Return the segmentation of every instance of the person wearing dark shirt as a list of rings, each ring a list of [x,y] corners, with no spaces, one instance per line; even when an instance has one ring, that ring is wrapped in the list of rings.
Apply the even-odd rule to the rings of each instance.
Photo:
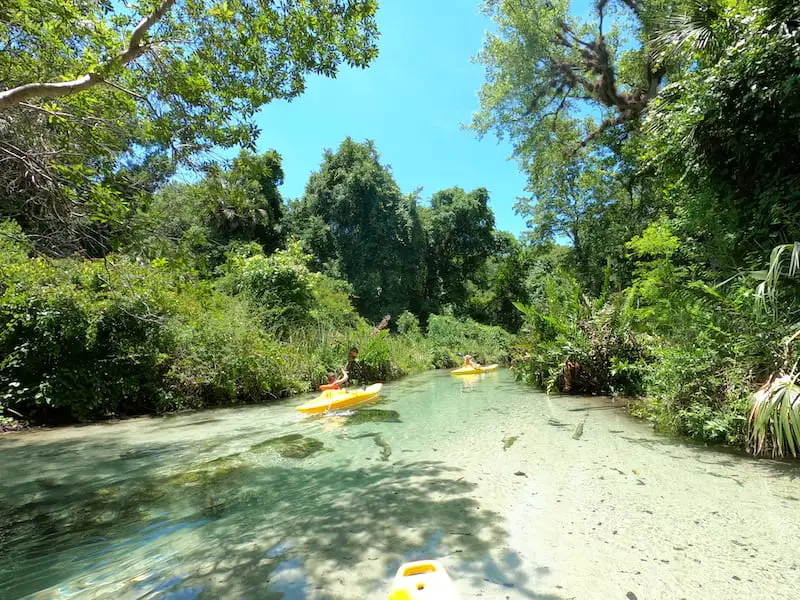
[[[349,350],[347,361],[342,369],[343,375],[336,383],[342,386],[347,385],[352,382],[355,383],[363,383],[363,379],[361,365],[358,361],[358,354],[359,352],[357,347],[354,347]]]

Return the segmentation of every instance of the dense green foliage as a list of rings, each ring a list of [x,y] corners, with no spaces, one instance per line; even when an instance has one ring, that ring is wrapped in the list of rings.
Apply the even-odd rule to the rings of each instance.
[[[335,152],[326,151],[320,171],[312,175],[302,198],[290,204],[287,229],[313,257],[313,267],[332,276],[346,278],[353,286],[359,312],[376,321],[386,314],[397,315],[406,310],[416,314],[426,323],[428,316],[450,308],[457,317],[477,318],[486,323],[503,325],[512,329],[519,326],[518,318],[508,318],[506,297],[514,295],[513,283],[502,283],[493,291],[495,272],[513,267],[519,253],[519,245],[513,237],[496,231],[487,190],[481,188],[469,192],[457,187],[435,192],[428,203],[422,203],[416,194],[404,196],[394,181],[390,169],[382,163],[373,142],[358,143],[347,138]]]
[[[258,155],[244,151],[227,168],[215,163],[208,166],[204,177],[194,184],[170,183],[162,187],[146,204],[136,217],[136,234],[126,243],[126,250],[144,259],[163,257],[184,261],[201,275],[210,276],[225,259],[226,253],[238,245],[255,241],[269,253],[284,245],[285,237],[282,227],[284,208],[278,186],[284,181],[280,155],[273,151]]]
[[[470,354],[479,362],[486,364],[501,363],[506,361],[511,343],[511,337],[506,331],[499,327],[481,325],[470,319],[461,321],[450,315],[432,315],[429,320],[428,327],[428,338],[431,348],[433,365],[438,368],[458,366],[461,361],[455,358],[458,353]]]
[[[114,5],[91,1],[78,6],[37,0],[12,2],[0,9],[0,163],[0,414],[3,419],[18,415],[36,422],[62,422],[267,399],[313,389],[341,367],[349,347],[360,345],[364,376],[377,381],[455,361],[466,343],[475,354],[486,339],[486,357],[504,361],[509,345],[494,328],[451,318],[454,330],[447,339],[425,334],[428,316],[451,303],[460,316],[468,317],[469,299],[462,284],[457,294],[439,284],[440,264],[427,276],[431,257],[455,232],[441,227],[436,207],[423,208],[417,195],[403,195],[373,144],[345,140],[337,152],[327,151],[319,171],[310,178],[305,195],[290,207],[278,192],[284,176],[278,152],[255,153],[255,111],[266,102],[299,96],[309,72],[334,77],[340,65],[365,67],[377,56],[374,0],[272,3],[165,0]],[[470,259],[461,274],[493,257],[493,219],[485,190],[464,196],[479,198],[479,238],[461,252]],[[237,146],[243,150],[232,161],[211,161],[206,151]],[[426,285],[437,284],[436,298],[428,302]],[[471,214],[462,213],[458,227],[470,227]],[[430,211],[430,228],[421,211]]]
[[[522,167],[529,173],[531,198],[517,207],[529,220],[533,255],[553,258],[554,242],[569,241],[551,269],[519,307],[526,319],[515,356],[517,376],[540,387],[583,393],[622,393],[641,397],[632,404],[635,412],[652,420],[659,428],[703,440],[746,444],[756,452],[797,453],[795,368],[798,293],[795,252],[769,254],[773,246],[800,240],[797,121],[800,117],[800,13],[796,4],[777,0],[678,3],[644,2],[599,2],[585,19],[567,15],[566,3],[493,1],[485,3],[499,30],[489,36],[480,58],[488,71],[476,128],[511,137]],[[753,391],[769,382],[754,402]]]
[[[292,206],[292,231],[315,258],[317,265],[332,274],[342,276],[352,283],[356,297],[356,304],[362,314],[378,320],[385,314],[398,314],[406,309],[419,310],[413,303],[419,300],[423,283],[419,268],[425,249],[419,226],[415,199],[403,197],[388,168],[380,164],[377,150],[371,142],[361,145],[347,138],[335,153],[326,152],[320,171],[312,175],[303,198]]]
[[[14,2],[0,10],[0,68],[0,217],[0,407],[37,421],[65,421],[267,399],[314,388],[341,365],[351,345],[361,347],[362,378],[383,381],[419,369],[454,366],[465,352],[486,363],[511,360],[518,378],[550,391],[631,396],[631,409],[663,430],[777,455],[800,452],[800,397],[796,359],[800,313],[800,137],[800,8],[787,0],[715,1],[600,0],[578,17],[563,0],[484,0],[485,12],[495,23],[478,58],[487,70],[473,129],[509,138],[531,192],[515,206],[530,228],[520,239],[496,230],[488,190],[453,187],[427,197],[402,192],[373,142],[348,139],[325,152],[302,197],[286,202],[278,192],[284,176],[278,151],[255,153],[254,110],[274,98],[291,99],[303,91],[305,73],[335,74],[340,63],[365,66],[376,56],[375,1],[288,3],[160,1],[118,7],[92,1],[78,8],[36,0]],[[210,162],[203,151],[235,145],[243,149],[232,161]]]
[[[426,207],[422,212],[428,239],[428,252],[426,297],[434,310],[448,304],[462,306],[468,298],[468,283],[485,263],[487,256],[494,253],[494,241],[493,237],[494,217],[488,205],[489,196],[487,190],[480,189],[467,193],[459,187],[436,192],[431,198],[430,207]]]
[[[400,335],[372,334],[372,328],[351,306],[348,284],[308,270],[309,257],[302,254],[296,245],[266,257],[257,245],[230,255],[222,277],[211,283],[170,267],[162,258],[140,266],[124,255],[110,255],[102,260],[29,258],[26,240],[19,228],[5,224],[1,233],[0,318],[5,325],[0,333],[2,405],[34,421],[59,422],[262,400],[308,390],[325,381],[327,372],[341,366],[350,345],[361,345],[361,360],[370,379],[384,380],[417,370],[453,364],[459,351],[479,349],[488,360],[505,360],[510,339],[504,331],[447,317],[425,337],[413,316],[404,315],[406,331]]]
[[[333,77],[341,64],[365,67],[377,56],[376,1],[370,0],[265,3],[251,0],[134,0],[125,4],[94,0],[77,3],[48,0],[11,0],[0,7],[0,157],[0,213],[24,223],[38,249],[61,256],[80,250],[102,255],[115,247],[118,236],[129,234],[129,220],[148,195],[179,165],[190,167],[204,163],[204,152],[215,147],[254,146],[259,131],[252,120],[258,108],[275,99],[293,99],[304,91],[306,74],[315,73]]]
[[[488,323],[505,322],[511,290],[493,284],[489,271],[504,269],[522,250],[516,241],[495,231],[485,189],[468,193],[456,188],[435,194],[430,206],[421,206],[416,196],[403,196],[371,142],[360,144],[347,139],[336,153],[326,152],[320,172],[313,174],[304,197],[287,208],[277,189],[283,178],[280,156],[274,150],[260,155],[245,151],[228,163],[211,163],[194,183],[169,183],[148,194],[129,221],[129,231],[103,259],[51,258],[36,252],[36,233],[24,218],[4,224],[0,297],[4,327],[0,333],[2,407],[35,422],[60,422],[270,399],[315,388],[341,367],[350,346],[361,346],[362,377],[382,381],[423,369],[457,365],[460,353],[470,353],[487,362],[506,362],[511,344],[510,335],[496,326],[479,324],[468,317],[475,311]]]

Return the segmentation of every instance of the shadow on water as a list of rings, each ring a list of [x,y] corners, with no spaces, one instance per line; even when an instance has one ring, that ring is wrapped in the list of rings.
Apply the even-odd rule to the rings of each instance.
[[[602,411],[610,411],[623,409],[626,407],[622,405],[613,405],[610,404],[606,405],[599,405],[571,408],[565,409],[569,412],[579,412]]]
[[[284,544],[292,545],[282,559],[299,558],[316,589],[331,590],[346,583],[341,576],[359,562],[372,561],[375,565],[373,576],[376,581],[389,578],[403,561],[455,553],[467,572],[478,575],[476,582],[495,581],[523,592],[529,580],[518,564],[499,562],[488,557],[492,551],[502,547],[507,535],[499,515],[481,509],[477,501],[469,496],[476,486],[460,478],[458,470],[436,462],[417,462],[362,469],[330,468],[302,469],[268,468],[258,474],[260,494],[247,500],[247,510],[228,508],[231,512],[212,525],[213,538],[222,542],[214,551],[213,563],[202,580],[220,583],[228,595],[246,594],[261,597],[275,589],[265,569],[263,548],[247,548],[258,538],[259,528],[253,533],[252,513],[266,510],[279,519],[261,527],[265,535],[274,536],[277,529]],[[187,557],[188,562],[209,560],[203,549],[198,557]],[[304,592],[293,597],[307,597],[312,584],[308,583]],[[529,598],[547,598],[528,591]]]
[[[155,456],[170,456],[185,446],[155,445],[132,452],[106,441],[93,447],[81,441],[61,441],[43,445],[3,449],[3,460],[14,460],[15,452],[32,451],[43,457],[88,452],[58,475],[30,479],[16,487],[6,479],[0,504],[0,564],[11,565],[0,572],[0,597],[20,597],[70,582],[96,592],[109,585],[109,593],[155,594],[172,598],[246,597],[250,598],[373,597],[404,560],[449,556],[458,564],[456,576],[479,590],[493,584],[532,599],[559,600],[557,596],[535,594],[537,571],[528,573],[505,546],[507,535],[501,515],[482,508],[474,495],[476,485],[466,480],[459,470],[439,462],[384,463],[356,469],[348,460],[327,467],[283,458],[264,465],[258,453],[244,453],[193,464],[180,473],[160,473]],[[137,460],[150,462],[131,474],[128,464]],[[105,460],[90,460],[101,452]]]
[[[759,470],[764,470],[766,475],[777,475],[791,480],[800,479],[800,461],[789,459],[779,459],[768,457],[755,457],[741,449],[720,445],[709,445],[687,439],[658,434],[656,437],[640,438],[622,435],[619,437],[630,443],[666,454],[675,460],[690,460],[701,465],[724,467],[737,470],[744,463]],[[670,449],[692,449],[692,455],[680,454],[676,452],[670,452]]]

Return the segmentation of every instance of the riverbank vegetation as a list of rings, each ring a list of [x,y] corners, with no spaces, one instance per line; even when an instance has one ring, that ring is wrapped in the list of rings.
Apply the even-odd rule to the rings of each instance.
[[[455,365],[458,352],[470,352],[488,361],[506,361],[511,337],[499,327],[471,320],[470,289],[490,290],[488,268],[501,259],[510,241],[496,230],[486,191],[444,190],[424,207],[416,195],[403,195],[373,144],[345,140],[337,150],[326,151],[303,196],[289,203],[278,191],[284,176],[278,151],[255,152],[255,110],[274,99],[292,99],[303,92],[306,73],[335,76],[341,64],[365,68],[377,55],[376,1],[265,6],[245,1],[223,4],[168,1],[133,3],[119,14],[101,3],[59,8],[59,24],[51,27],[49,1],[11,3],[2,33],[9,49],[0,59],[4,80],[0,100],[0,216],[0,405],[3,419],[22,418],[34,423],[64,423],[116,416],[266,400],[313,389],[342,364],[350,346],[359,345],[367,378],[385,380],[422,369]],[[503,298],[490,294],[481,299],[481,309],[500,315]],[[211,150],[243,147],[233,160],[213,159]]]
[[[512,337],[500,327],[479,324],[468,317],[456,318],[448,306],[442,315],[428,314],[424,335],[418,317],[405,310],[390,334],[389,319],[376,324],[358,313],[352,302],[354,292],[349,282],[311,269],[312,258],[297,241],[289,241],[268,255],[263,245],[242,235],[233,240],[220,236],[211,244],[213,232],[197,222],[170,239],[157,233],[145,240],[146,254],[124,248],[93,259],[73,256],[61,258],[40,254],[18,225],[7,222],[0,231],[3,268],[0,272],[0,314],[5,324],[0,337],[3,360],[0,376],[7,415],[19,415],[33,422],[57,423],[267,400],[314,389],[340,368],[350,347],[359,345],[366,378],[385,381],[419,370],[456,365],[458,352],[471,351],[483,361],[506,361]],[[158,227],[181,228],[158,218]]]
[[[710,442],[734,443],[761,453],[796,454],[800,437],[800,405],[795,384],[799,295],[796,276],[800,234],[798,140],[796,129],[800,119],[800,15],[797,4],[775,0],[748,2],[597,2],[585,17],[571,15],[565,2],[487,1],[486,7],[498,30],[488,37],[480,58],[488,73],[474,127],[481,133],[496,132],[513,140],[520,165],[529,173],[531,199],[521,201],[517,209],[529,219],[531,251],[542,258],[558,251],[557,268],[539,280],[538,292],[521,308],[526,318],[515,367],[519,378],[543,387],[579,393],[633,394],[635,413],[652,420],[659,429]],[[754,407],[753,393],[766,383]]]
[[[376,55],[375,1],[286,5],[267,11],[257,3],[133,3],[131,10],[109,19],[105,5],[89,2],[87,10],[63,8],[61,26],[44,28],[49,2],[12,3],[0,71],[7,74],[0,97],[0,404],[4,416],[53,423],[271,399],[314,389],[356,344],[371,379],[386,380],[421,369],[455,366],[462,351],[484,362],[512,362],[517,378],[544,389],[577,394],[621,394],[634,398],[631,409],[663,431],[779,455],[800,450],[800,405],[796,383],[800,237],[800,33],[798,5],[780,0],[746,2],[597,1],[585,16],[570,15],[568,2],[486,0],[484,10],[496,25],[479,56],[488,73],[472,128],[480,135],[495,133],[511,140],[531,193],[516,204],[529,229],[518,239],[495,228],[488,190],[455,187],[426,195],[402,192],[373,142],[348,139],[325,151],[301,198],[283,199],[280,148],[256,152],[255,110],[273,99],[290,99],[302,93],[307,72],[335,76],[339,64],[367,67]],[[211,149],[241,147],[232,160],[212,159]],[[175,40],[197,39],[190,49]]]

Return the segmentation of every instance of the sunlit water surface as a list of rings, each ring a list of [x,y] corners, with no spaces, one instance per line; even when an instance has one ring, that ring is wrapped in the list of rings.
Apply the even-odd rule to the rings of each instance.
[[[545,396],[515,383],[509,373],[458,378],[443,372],[429,373],[385,386],[381,401],[355,412],[309,419],[293,410],[302,398],[275,405],[218,410],[0,437],[0,598],[356,598],[386,598],[392,577],[403,560],[437,558],[444,563],[463,598],[538,599],[797,598],[800,575],[795,547],[800,523],[799,469],[793,464],[749,458],[663,438],[606,399]]]

